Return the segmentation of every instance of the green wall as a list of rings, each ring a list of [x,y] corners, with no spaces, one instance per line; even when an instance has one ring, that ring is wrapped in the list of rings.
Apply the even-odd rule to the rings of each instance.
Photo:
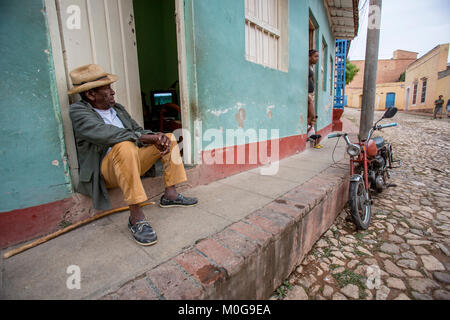
[[[35,206],[67,198],[71,195],[70,177],[66,164],[63,130],[54,74],[54,69],[43,0],[27,0],[26,5],[21,1],[0,1],[0,94],[1,98],[0,103],[0,212]]]
[[[186,0],[185,7],[189,95],[192,119],[201,120],[203,132],[208,129],[238,129],[239,125],[236,116],[240,108],[245,109],[246,116],[243,129],[280,129],[280,137],[287,137],[306,133],[307,107],[308,41],[308,26],[309,12],[311,11],[319,25],[318,39],[326,38],[329,53],[334,52],[335,40],[331,34],[328,20],[322,1],[310,0],[289,0],[289,71],[285,72],[267,68],[245,60],[245,15],[244,0]],[[318,130],[330,125],[332,116],[332,107],[325,111],[326,105],[331,103],[332,99],[331,93],[317,90],[317,106],[319,119],[317,125]],[[228,146],[203,141],[203,150]],[[268,109],[270,109],[272,116],[268,116]],[[321,79],[316,79],[319,85]]]
[[[135,15],[135,19],[138,53],[141,88],[147,95],[153,90],[166,89],[172,85],[178,78],[178,67],[177,44],[175,18],[175,2],[172,0],[134,0],[133,3]]]

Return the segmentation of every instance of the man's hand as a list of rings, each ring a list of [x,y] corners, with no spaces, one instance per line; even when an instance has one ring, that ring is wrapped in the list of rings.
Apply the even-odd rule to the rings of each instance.
[[[139,140],[144,143],[150,145],[155,145],[155,146],[160,152],[162,157],[170,152],[171,142],[170,140],[165,134],[161,133],[155,133],[157,134],[147,135],[142,135]]]

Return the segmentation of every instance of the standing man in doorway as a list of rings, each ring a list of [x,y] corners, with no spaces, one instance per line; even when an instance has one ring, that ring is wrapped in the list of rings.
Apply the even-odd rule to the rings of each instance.
[[[314,96],[315,86],[314,65],[316,65],[319,59],[319,55],[318,51],[314,50],[309,50],[309,64],[308,87],[308,106],[307,129],[307,134],[308,138],[314,140],[314,148],[319,148],[323,147],[319,144],[321,136],[315,134],[314,128],[317,118],[314,105],[315,95]]]
[[[314,125],[317,117],[315,113],[314,102],[315,81],[314,70],[314,65],[316,65],[319,59],[319,53],[315,50],[310,50],[309,53],[309,64],[308,87],[308,125]]]
[[[148,199],[141,181],[141,176],[152,167],[157,160],[161,157],[164,167],[165,192],[160,201],[160,207],[185,207],[197,204],[197,199],[185,197],[177,193],[175,185],[179,184],[187,180],[185,171],[175,137],[171,134],[156,133],[143,129],[131,117],[122,105],[116,103],[114,97],[115,93],[110,85],[119,79],[116,75],[108,74],[98,65],[92,64],[77,68],[69,73],[74,87],[67,93],[71,94],[80,94],[82,101],[70,105],[70,114],[76,139],[80,171],[80,180],[78,191],[92,198],[94,208],[98,210],[109,210],[111,206],[107,188],[120,188],[130,209],[130,216],[128,226],[136,242],[147,247],[157,242],[157,235],[146,218],[140,204]]]

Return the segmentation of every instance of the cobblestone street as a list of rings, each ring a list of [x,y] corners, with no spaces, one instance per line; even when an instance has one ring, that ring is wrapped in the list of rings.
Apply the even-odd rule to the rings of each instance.
[[[371,227],[365,231],[357,231],[346,208],[336,220],[333,226],[323,235],[303,261],[270,299],[301,300],[309,299],[322,300],[327,299],[338,300],[356,299],[379,300],[450,300],[450,168],[449,164],[450,132],[449,121],[446,117],[442,120],[431,120],[431,116],[414,115],[399,113],[393,119],[385,120],[381,123],[397,122],[400,126],[386,129],[376,134],[382,136],[393,145],[394,159],[402,160],[402,167],[391,171],[391,182],[398,187],[389,188],[373,198]],[[360,111],[346,108],[344,117],[355,123],[359,123]],[[381,117],[382,112],[375,112],[375,121]]]

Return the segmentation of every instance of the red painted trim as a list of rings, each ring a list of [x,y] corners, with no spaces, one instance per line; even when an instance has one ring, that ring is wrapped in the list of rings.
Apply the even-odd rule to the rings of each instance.
[[[4,248],[14,244],[26,241],[39,236],[47,234],[57,229],[60,222],[61,222],[66,211],[70,209],[74,204],[72,198],[69,198],[64,200],[33,207],[0,213],[0,248]]]
[[[344,109],[340,109],[334,108],[336,109],[333,109],[332,129],[332,131],[342,131],[343,127],[343,122],[340,120],[342,115],[344,111]]]
[[[249,150],[255,148],[259,151],[260,145],[265,149],[266,142],[258,142],[244,145],[246,158],[244,164],[226,164],[227,155],[235,156],[235,163],[238,151],[238,147],[236,146],[210,150],[202,152],[202,157],[203,161],[200,170],[199,184],[206,184],[246,171],[253,169],[265,164],[265,159],[260,159],[258,154],[257,164],[249,162]],[[306,149],[306,135],[297,135],[284,138],[278,139],[279,147],[279,161],[285,158],[301,152]],[[327,126],[316,133],[325,137],[328,133],[332,132],[332,123]],[[205,159],[213,159],[214,157],[222,159],[222,164],[207,164]],[[272,141],[268,141],[267,152],[269,157],[271,156],[273,139]]]
[[[234,162],[237,162],[238,146],[228,147],[205,151],[202,152],[202,163],[200,171],[200,179],[199,184],[207,184],[241,172],[251,170],[267,163],[267,160],[259,157],[259,151],[261,147],[263,151],[267,149],[267,156],[270,157],[272,152],[272,147],[274,140],[270,141],[247,144],[239,147],[245,149],[245,162],[242,164],[226,164],[227,156],[231,157],[234,156]],[[298,135],[289,137],[278,139],[279,149],[279,160],[280,160],[296,153],[304,151],[306,147],[306,135]],[[258,154],[256,161],[250,162],[249,157],[249,150],[256,149]],[[218,163],[208,164],[208,159],[214,159],[222,159],[222,164]],[[264,157],[266,152],[263,152]]]

